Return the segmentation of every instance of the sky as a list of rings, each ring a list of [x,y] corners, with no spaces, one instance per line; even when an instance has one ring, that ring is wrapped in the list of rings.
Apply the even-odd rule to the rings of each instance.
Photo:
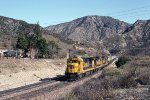
[[[20,20],[23,20],[29,23],[36,24],[39,20],[40,25],[44,27],[51,25],[53,25],[66,22],[85,16],[91,15],[108,16],[130,23],[134,23],[138,19],[142,20],[146,20],[150,19],[150,0],[0,0],[0,16],[4,16]]]

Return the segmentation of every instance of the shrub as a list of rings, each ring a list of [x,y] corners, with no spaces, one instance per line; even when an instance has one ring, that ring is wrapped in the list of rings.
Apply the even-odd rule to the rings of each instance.
[[[101,100],[110,99],[114,99],[114,98],[117,94],[116,95],[113,91],[114,89],[127,88],[133,87],[137,86],[137,83],[136,82],[130,73],[128,74],[124,74],[120,76],[118,74],[118,77],[114,76],[109,76],[101,78],[96,79],[92,79],[81,86],[75,88],[70,94],[65,96],[62,100],[75,100],[73,99],[80,100]]]
[[[132,76],[133,75],[127,74],[129,75],[124,75],[118,76],[118,79],[117,77],[114,81],[113,79],[112,85],[113,83],[113,88],[125,88],[136,87],[137,85],[137,83]]]
[[[127,63],[129,60],[130,62],[130,59],[126,57],[121,57],[117,59],[119,60],[115,63],[117,67],[118,68],[123,65]]]
[[[137,81],[141,84],[144,85],[150,85],[150,73],[146,73],[142,75],[141,75]]]
[[[72,93],[70,93],[66,95],[64,95],[66,96],[58,99],[60,100],[78,100],[77,96],[75,95],[73,94],[75,93],[70,92]]]
[[[113,98],[114,96],[114,95],[111,89],[111,86],[108,85],[110,85],[109,80],[105,79],[103,81],[103,79],[101,80],[97,79],[93,79],[88,82],[79,87],[78,87],[73,90],[73,94],[80,100],[99,100],[109,98]]]
[[[121,75],[122,73],[122,69],[112,68],[110,69],[106,69],[102,71],[102,76],[110,76]]]

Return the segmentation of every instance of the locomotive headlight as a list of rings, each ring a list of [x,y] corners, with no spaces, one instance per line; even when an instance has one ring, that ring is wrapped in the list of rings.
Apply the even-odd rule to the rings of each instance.
[[[74,67],[78,67],[78,63],[76,63],[75,62]]]

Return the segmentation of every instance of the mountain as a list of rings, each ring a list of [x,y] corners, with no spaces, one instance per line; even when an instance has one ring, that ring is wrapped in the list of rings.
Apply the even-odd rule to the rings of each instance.
[[[3,47],[6,48],[10,48],[15,45],[16,39],[19,34],[24,34],[28,33],[33,29],[34,25],[32,24],[28,24],[27,22],[23,21],[10,18],[2,16],[0,16],[0,47],[3,48]]]
[[[92,47],[97,48],[102,50],[102,49],[106,48],[107,50],[124,48],[126,45],[126,43],[122,35],[122,33],[126,31],[131,25],[125,22],[121,21],[118,20],[110,17],[100,16],[86,16],[74,20],[70,22],[60,24],[52,26],[49,26],[45,28],[47,30],[51,32],[52,33],[59,35],[63,38],[67,40],[70,39],[74,41],[78,41],[81,44],[88,45],[88,47]]]
[[[119,34],[125,31],[130,25],[130,24],[114,19],[110,17],[98,16],[84,16],[86,17],[79,18],[74,20],[70,22],[60,24],[52,26],[47,27],[44,29],[46,29],[53,33],[58,34],[63,37],[67,39],[72,39],[72,40],[81,42],[86,41],[99,41],[105,38],[110,37],[110,36],[115,34]]]
[[[138,46],[142,45],[150,40],[150,20],[139,20],[137,21],[130,27],[124,32],[125,39],[128,41],[125,41],[129,44],[130,42],[130,45],[134,46]]]
[[[86,43],[84,44],[88,44],[90,46],[94,46],[98,48],[100,50],[104,48],[110,51],[111,52],[117,52],[122,50],[126,50],[127,52],[132,54],[135,53],[135,55],[140,52],[140,53],[144,51],[145,50],[141,48],[144,48],[148,46],[150,41],[150,20],[139,20],[137,21],[133,24],[129,24],[125,22],[109,17],[99,16],[84,16],[86,17],[79,18],[72,21],[56,25],[46,27],[45,29],[51,32],[52,33],[59,35],[65,39],[70,39],[74,41],[78,41],[81,44]],[[137,49],[140,48],[142,49]],[[136,50],[136,54],[135,52]]]
[[[112,53],[116,53],[117,52],[126,50],[126,53],[133,55],[141,54],[150,55],[149,46],[150,48],[150,20],[139,20],[137,21],[133,24],[129,24],[125,22],[109,17],[101,16],[84,16],[86,17],[79,18],[72,21],[56,25],[45,27],[47,28],[42,28],[43,30],[43,36],[47,41],[51,41],[52,40],[58,43],[60,47],[66,50],[72,48],[73,48],[73,43],[75,47],[76,46],[83,48],[87,48],[91,47],[97,49],[95,50],[101,51],[106,50]],[[27,34],[33,31],[33,29],[35,25],[34,24],[30,24],[24,21],[10,18],[2,16],[0,16],[0,47],[3,48],[12,48],[16,43],[17,38],[19,34]]]
[[[135,55],[139,54],[140,55],[150,55],[150,20],[139,20],[137,21],[130,27],[124,32],[124,35],[127,45],[128,48],[136,48],[134,49],[129,51],[130,54]]]
[[[35,24],[30,24],[26,22],[21,20],[17,20],[15,19],[2,16],[0,16],[0,48],[9,49],[13,48],[16,44],[17,36],[18,38],[19,34],[30,34],[28,33],[33,32],[33,30],[35,26]],[[65,39],[59,37],[59,36],[52,34],[48,31],[45,30],[41,27],[43,34],[42,33],[43,37],[44,38],[48,41],[53,41],[57,42],[60,48],[65,48],[63,47],[64,45],[66,49],[70,48],[72,47],[71,43],[72,45],[72,41],[63,40]]]

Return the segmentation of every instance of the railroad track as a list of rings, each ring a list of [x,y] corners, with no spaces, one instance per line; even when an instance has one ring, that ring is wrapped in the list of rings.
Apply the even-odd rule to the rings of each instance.
[[[0,100],[15,100],[12,98],[20,97],[18,96],[25,98],[23,97],[28,95],[26,94],[30,94],[28,93],[39,91],[39,93],[41,89],[45,90],[49,88],[48,87],[54,88],[56,85],[60,84],[60,81],[48,80],[45,81],[33,84],[20,87],[8,90],[2,91],[0,91]]]
[[[41,94],[46,94],[44,93],[50,92],[59,88],[61,88],[65,87],[65,86],[70,84],[76,82],[80,81],[86,78],[87,77],[94,75],[99,72],[99,71],[91,75],[89,75],[83,78],[72,82],[72,81],[70,82],[69,80],[69,82],[62,76],[55,78],[44,81],[37,83],[33,84],[20,87],[8,90],[2,91],[0,91],[0,100],[21,100],[19,99],[23,100],[21,99],[31,98]],[[106,65],[102,66],[102,68],[106,67],[111,64],[117,59],[115,58]]]

